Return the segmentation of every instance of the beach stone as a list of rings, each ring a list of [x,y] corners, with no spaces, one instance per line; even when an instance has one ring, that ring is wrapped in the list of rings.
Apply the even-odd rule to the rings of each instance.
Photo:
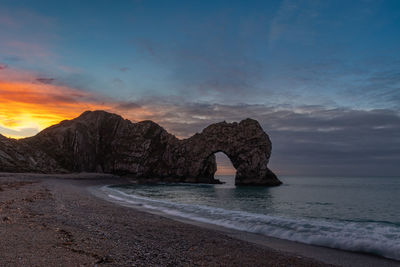
[[[118,115],[102,111],[87,111],[73,120],[67,120],[43,130],[33,137],[18,140],[10,139],[0,135],[0,171],[17,172],[38,172],[49,173],[72,172],[92,172],[109,173],[128,176],[150,182],[164,181],[171,182],[218,183],[214,176],[216,169],[215,153],[223,152],[229,157],[237,171],[235,181],[237,185],[259,185],[272,186],[282,184],[267,166],[271,153],[271,141],[256,120],[248,119],[244,120],[239,123],[230,123],[224,122],[213,124],[188,139],[180,140],[152,121],[145,121],[133,123]]]

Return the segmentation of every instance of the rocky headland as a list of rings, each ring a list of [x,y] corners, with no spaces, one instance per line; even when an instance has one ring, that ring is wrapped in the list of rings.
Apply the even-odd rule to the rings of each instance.
[[[271,141],[256,120],[247,119],[240,122],[228,123],[224,122],[213,124],[188,139],[180,140],[152,121],[145,121],[133,123],[118,115],[102,111],[87,111],[73,120],[67,120],[46,129],[32,137],[17,140],[4,137],[0,135],[0,172],[28,172],[51,173],[88,172],[108,173],[127,176],[147,181],[183,182],[204,183],[219,183],[214,177],[216,170],[215,152],[223,152],[229,157],[237,171],[235,181],[236,185],[254,185],[275,186],[281,183],[273,172],[267,167],[271,153]]]

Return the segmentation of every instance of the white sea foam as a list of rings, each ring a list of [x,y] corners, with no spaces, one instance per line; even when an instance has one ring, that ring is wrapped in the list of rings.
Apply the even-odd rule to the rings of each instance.
[[[371,253],[398,260],[400,260],[400,225],[383,222],[368,222],[346,221],[322,219],[300,218],[293,218],[252,213],[241,211],[230,210],[202,205],[198,205],[178,203],[157,199],[153,199],[131,194],[127,194],[116,189],[105,187],[102,189],[107,193],[109,197],[124,204],[136,205],[140,205],[145,208],[160,211],[166,214],[243,231],[265,235],[304,243],[329,247],[352,251]]]

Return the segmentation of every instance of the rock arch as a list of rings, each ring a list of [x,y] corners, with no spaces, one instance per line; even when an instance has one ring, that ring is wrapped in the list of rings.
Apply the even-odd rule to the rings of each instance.
[[[188,177],[213,178],[216,170],[215,153],[222,152],[226,154],[231,161],[236,170],[235,181],[235,185],[263,185],[272,186],[281,184],[274,173],[267,167],[271,153],[271,142],[268,136],[262,129],[257,121],[251,119],[247,119],[237,123],[228,123],[224,122],[213,124],[204,129],[200,134],[197,134],[186,140],[182,140],[179,145],[180,151],[184,151],[183,160],[188,169],[183,171]],[[205,174],[204,170],[209,170]]]

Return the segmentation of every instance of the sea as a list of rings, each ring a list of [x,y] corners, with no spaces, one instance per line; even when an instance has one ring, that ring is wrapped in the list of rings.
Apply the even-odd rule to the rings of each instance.
[[[125,205],[139,206],[169,215],[247,232],[310,244],[345,250],[373,254],[392,259],[400,260],[400,177],[279,177],[284,184],[278,187],[234,186],[234,176],[215,176],[225,183],[216,185],[202,184],[183,184],[131,185],[106,186],[101,189],[111,198]]]

